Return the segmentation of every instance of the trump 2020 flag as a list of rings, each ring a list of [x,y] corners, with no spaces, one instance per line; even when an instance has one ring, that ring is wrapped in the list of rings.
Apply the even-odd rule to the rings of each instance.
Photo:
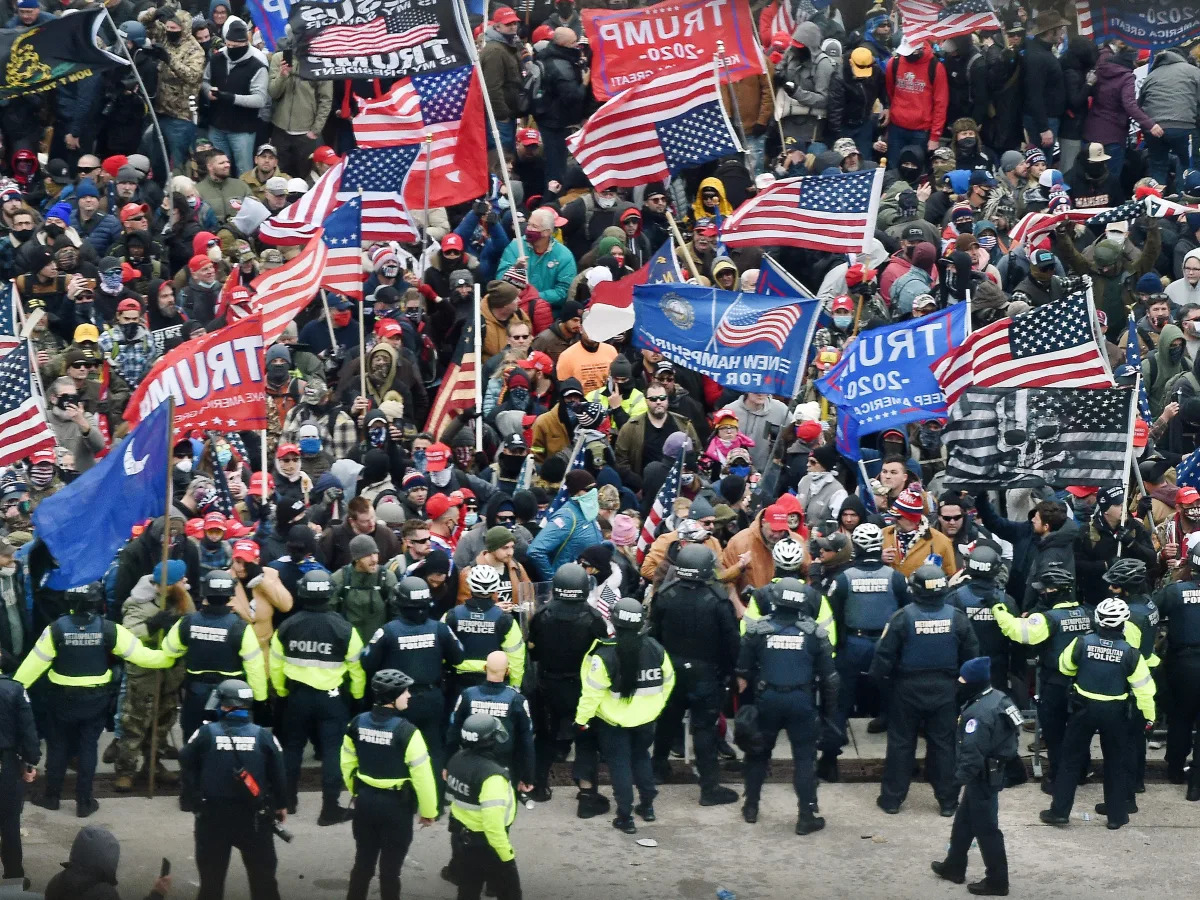
[[[52,589],[65,590],[101,579],[115,556],[128,539],[134,525],[164,514],[171,444],[168,428],[169,404],[162,404],[149,415],[115,448],[91,469],[40,504],[32,515],[36,534],[57,562],[58,568],[50,573],[46,585]]]
[[[708,376],[724,387],[791,397],[801,377],[821,303],[817,300],[771,297],[757,294],[733,292],[686,284],[639,285],[634,291],[635,324],[633,337],[637,346],[656,349],[674,363]]]

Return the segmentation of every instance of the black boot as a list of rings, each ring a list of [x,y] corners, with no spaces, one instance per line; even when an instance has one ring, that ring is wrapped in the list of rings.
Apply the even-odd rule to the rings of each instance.
[[[700,806],[712,806],[728,804],[735,802],[738,798],[737,792],[729,788],[719,785],[706,791],[702,789],[700,800]]]
[[[534,790],[528,794],[529,798],[534,801],[540,803],[549,802],[552,797],[552,789],[545,785],[534,786]]]
[[[1095,805],[1094,810],[1099,815],[1107,816],[1107,808],[1105,803],[1102,802]],[[1131,800],[1126,805],[1126,812],[1129,814],[1134,814],[1139,812],[1136,802]]]
[[[757,802],[746,800],[743,805],[742,810],[742,814],[744,821],[750,824],[756,824],[758,817],[759,807]]]
[[[86,818],[98,811],[99,805],[93,796],[88,798],[79,798],[76,802],[76,814],[78,818]]]
[[[795,831],[796,835],[806,835],[821,830],[825,827],[825,821],[824,817],[814,816],[810,808],[801,805]]]
[[[656,821],[656,815],[652,802],[643,802],[634,806],[634,813],[641,817],[645,822],[650,823]]]
[[[969,893],[979,896],[1007,896],[1009,892],[1009,888],[1007,884],[998,884],[991,882],[986,878],[980,881],[972,883],[967,886]]]
[[[341,807],[335,802],[331,803],[324,803],[320,812],[317,824],[320,826],[330,826],[339,824],[349,821],[353,818],[353,810]]]
[[[588,789],[581,789],[577,795],[577,818],[586,819],[606,814],[610,808],[610,803],[607,797],[599,794],[595,787]]]
[[[50,811],[56,811],[60,809],[60,799],[58,796],[44,795],[31,801],[32,804]]]
[[[653,772],[656,784],[660,784],[667,783],[671,777],[671,766],[669,760],[665,759],[654,759],[652,763]]]
[[[951,882],[955,884],[963,884],[965,881],[965,872],[951,868],[948,862],[944,861],[933,861],[930,865],[932,871],[940,878]]]
[[[635,822],[631,815],[621,816],[619,815],[612,820],[612,826],[617,829],[622,831],[627,834],[636,834],[637,830]]]
[[[1190,783],[1186,795],[1186,800],[1192,802],[1200,801],[1200,781]]]
[[[819,779],[827,783],[837,783],[839,780],[838,757],[836,751],[825,751],[819,758],[816,769],[816,774]]]

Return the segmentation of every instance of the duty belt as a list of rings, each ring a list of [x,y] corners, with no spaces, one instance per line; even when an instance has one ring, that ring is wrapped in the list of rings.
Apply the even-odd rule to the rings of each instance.
[[[759,691],[771,691],[781,693],[789,693],[798,691],[807,690],[812,686],[809,684],[793,685],[789,686],[769,684],[765,682],[759,681],[757,687]]]
[[[555,672],[551,671],[539,670],[538,675],[539,678],[549,680],[580,680],[580,674],[578,670],[574,671]]]
[[[848,634],[850,635],[867,638],[878,638],[883,634],[883,630],[848,629]]]

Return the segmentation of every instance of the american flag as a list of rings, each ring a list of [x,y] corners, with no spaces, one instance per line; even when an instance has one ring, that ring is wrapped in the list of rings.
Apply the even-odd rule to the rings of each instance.
[[[1128,321],[1126,355],[1126,364],[1132,366],[1140,373],[1142,368],[1142,358],[1140,350],[1140,343],[1134,316],[1130,314]],[[1148,424],[1152,422],[1152,418],[1147,391],[1144,379],[1138,379],[1139,390],[1138,403],[1138,412],[1142,419]]]
[[[18,327],[15,309],[19,299],[13,283],[9,280],[0,291],[0,354],[5,353],[19,345],[20,340],[17,336]]]
[[[1175,217],[1200,212],[1200,208],[1183,204],[1151,194],[1144,198],[1145,213],[1152,218],[1158,218]]]
[[[792,330],[801,316],[799,304],[793,303],[765,310],[757,310],[743,302],[740,293],[737,298],[725,311],[715,331],[715,339],[725,347],[741,347],[764,341],[781,351]]]
[[[1090,290],[1047,304],[1012,318],[1002,319],[974,332],[960,345],[935,362],[932,370],[946,396],[947,404],[953,404],[967,389],[992,387],[1001,388],[1040,387],[1075,388],[1104,388],[1114,386],[1106,354],[1095,333],[1095,312]]]
[[[351,150],[346,158],[337,197],[341,201],[348,200],[362,192],[361,238],[365,242],[417,241],[418,233],[405,208],[402,194],[404,182],[421,148],[415,145],[407,146]]]
[[[776,0],[776,7],[770,25],[770,34],[764,36],[764,42],[769,42],[775,33],[784,32],[790,36],[798,24],[792,13],[790,0]]]
[[[1200,449],[1197,449],[1184,458],[1175,468],[1176,476],[1176,486],[1181,487],[1187,487],[1200,488]]]
[[[981,30],[1000,30],[1001,26],[988,0],[964,0],[944,6],[922,0],[897,0],[896,8],[901,14],[905,40],[914,45],[925,42],[935,42]]]
[[[1009,235],[1011,243],[1029,245],[1037,238],[1052,231],[1060,224],[1067,222],[1091,225],[1102,216],[1108,216],[1114,209],[1070,209],[1053,213],[1043,212],[1031,212],[1024,215],[1011,230]],[[1117,214],[1111,221],[1125,218]]]
[[[713,66],[669,72],[625,90],[605,103],[567,143],[594,188],[637,186],[667,179],[677,171],[741,151],[736,136],[723,108]]]
[[[428,433],[437,437],[456,414],[475,405],[476,369],[478,362],[475,355],[474,336],[474,319],[469,317],[461,332],[454,356],[443,377],[424,429]]]
[[[1085,225],[1102,227],[1114,222],[1130,221],[1141,215],[1145,210],[1145,205],[1141,199],[1132,199],[1118,206],[1099,210],[1088,210],[1091,214],[1085,221]]]
[[[686,454],[681,451],[672,466],[662,486],[656,496],[638,539],[636,554],[637,563],[640,566],[647,551],[657,535],[659,527],[672,510],[680,489],[683,461]]]
[[[20,343],[0,359],[0,466],[10,465],[41,449],[55,449],[56,439],[47,422],[45,414],[33,392],[29,346],[27,342]]]
[[[340,161],[324,173],[304,195],[272,217],[263,222],[259,230],[259,237],[266,243],[279,246],[293,246],[307,243],[319,230],[323,221],[338,204],[337,194],[346,162]]]
[[[584,468],[586,463],[587,430],[580,428],[574,445],[572,455],[567,471],[571,471]],[[568,501],[569,497],[564,475],[564,480],[560,485],[556,494],[546,511],[540,518],[544,522]],[[599,432],[593,432],[600,439],[604,438]]]
[[[781,245],[803,247],[840,254],[865,251],[874,235],[883,176],[882,167],[863,171],[824,176],[805,176],[778,181],[765,191],[745,202],[724,221],[720,237],[727,246],[746,246]]]
[[[361,217],[361,200],[354,196],[325,219],[322,239],[328,250],[326,262],[319,286],[358,301],[362,301],[362,287],[366,277],[362,260]]]
[[[437,37],[439,32],[439,22],[427,15],[421,15],[415,8],[388,13],[365,24],[324,27],[304,46],[304,52],[309,55],[332,57],[352,57],[391,53],[429,41]]]
[[[359,113],[353,119],[354,135],[359,148],[378,148],[409,144],[422,144],[422,151],[412,166],[405,188],[405,197],[409,208],[424,208],[425,170],[430,170],[430,207],[449,206],[487,193],[488,183],[482,97],[473,68],[469,66],[437,73],[400,79],[384,96],[374,100],[359,100]]]
[[[322,238],[322,232],[320,228],[301,253],[280,267],[258,276],[250,286],[256,292],[255,305],[262,314],[264,344],[269,345],[278,339],[287,325],[312,299],[320,286],[329,251]]]

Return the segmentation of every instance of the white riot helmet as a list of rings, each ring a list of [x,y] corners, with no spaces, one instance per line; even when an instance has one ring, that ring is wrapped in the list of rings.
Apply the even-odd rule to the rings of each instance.
[[[1098,627],[1109,629],[1120,629],[1130,617],[1130,610],[1125,600],[1117,597],[1110,597],[1100,602],[1095,608],[1095,620]]]
[[[857,526],[852,533],[852,542],[858,550],[865,554],[873,555],[881,552],[883,540],[882,530],[876,525],[872,523],[864,523]]]
[[[467,585],[473,596],[484,597],[499,590],[500,584],[500,575],[495,567],[485,564],[479,564],[472,567],[467,573]]]

